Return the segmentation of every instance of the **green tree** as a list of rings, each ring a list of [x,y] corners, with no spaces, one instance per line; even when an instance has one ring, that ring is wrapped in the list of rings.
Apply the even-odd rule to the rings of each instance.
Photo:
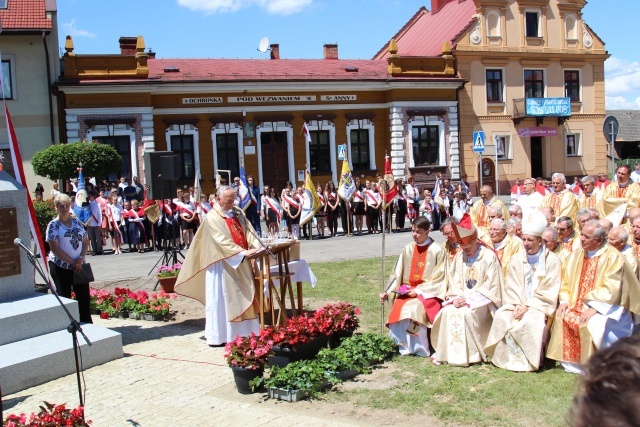
[[[38,175],[54,180],[67,179],[76,176],[78,164],[82,163],[84,177],[99,176],[105,176],[117,170],[121,167],[122,158],[114,148],[106,144],[90,142],[73,143],[53,145],[35,153],[31,161],[34,172]]]

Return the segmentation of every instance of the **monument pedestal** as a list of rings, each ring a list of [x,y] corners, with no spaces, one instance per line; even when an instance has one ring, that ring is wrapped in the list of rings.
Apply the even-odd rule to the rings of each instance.
[[[34,272],[25,252],[13,244],[16,234],[24,242],[30,242],[28,219],[27,191],[6,172],[0,170],[0,332],[0,386],[4,395],[11,394],[74,373],[75,369],[72,334],[68,332],[69,318],[54,296],[35,292]],[[89,323],[81,327],[93,345],[88,346],[81,334],[77,334],[82,354],[82,364],[84,369],[123,357],[121,334]],[[79,318],[78,303],[72,299],[60,298],[75,319]]]

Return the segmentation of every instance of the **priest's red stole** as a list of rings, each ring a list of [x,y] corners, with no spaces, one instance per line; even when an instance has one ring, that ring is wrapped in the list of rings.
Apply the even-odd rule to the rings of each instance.
[[[246,250],[248,249],[248,245],[244,231],[242,226],[238,218],[234,216],[230,218],[224,218],[226,224],[230,231],[231,237],[234,243]]]

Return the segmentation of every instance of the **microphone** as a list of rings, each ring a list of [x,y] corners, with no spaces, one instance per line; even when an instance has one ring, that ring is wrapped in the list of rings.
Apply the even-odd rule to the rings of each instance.
[[[25,250],[27,253],[35,258],[35,254],[33,254],[31,250],[23,244],[21,239],[19,238],[15,238],[14,241],[14,245],[18,246]]]

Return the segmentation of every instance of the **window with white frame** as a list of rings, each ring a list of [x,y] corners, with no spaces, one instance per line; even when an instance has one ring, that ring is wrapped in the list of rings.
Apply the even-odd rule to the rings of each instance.
[[[500,29],[501,24],[500,13],[495,10],[488,10],[486,17],[486,29],[488,37],[493,37],[497,38],[501,36],[501,27]]]
[[[214,171],[223,170],[231,170],[231,177],[239,176],[240,162],[242,155],[242,142],[244,134],[242,125],[235,123],[219,123],[212,127],[213,157]]]
[[[565,152],[568,157],[581,156],[581,149],[580,145],[581,141],[581,135],[578,133],[569,133],[565,135]]]
[[[525,10],[525,17],[524,15],[525,23],[525,33],[526,37],[541,37],[541,27],[540,23],[541,13],[539,10]]]
[[[310,130],[311,141],[309,144],[310,168],[310,173],[329,173],[332,171],[331,162],[331,155],[330,151],[331,147],[330,140],[330,134],[329,130]]]
[[[376,170],[375,161],[374,132],[373,122],[367,119],[351,119],[347,125],[348,153],[351,168],[355,170]]]
[[[118,153],[123,158],[119,170],[113,171],[106,177],[97,177],[101,179],[106,178],[111,181],[118,180],[121,176],[129,179],[139,174],[136,165],[135,136],[135,131],[129,124],[110,124],[106,125],[93,125],[87,130],[86,139],[90,141],[94,141],[112,146]]]
[[[498,134],[494,136],[495,145],[497,152],[497,160],[505,160],[512,159],[511,150],[511,136],[508,134]]]
[[[565,16],[565,40],[577,40],[578,36],[577,25],[577,19],[576,15],[570,14]]]
[[[580,102],[580,70],[564,70],[565,97],[571,98],[571,102]]]
[[[199,161],[198,142],[198,131],[193,124],[176,124],[171,126],[166,132],[167,140],[167,149],[178,155],[179,170],[178,177],[183,180],[190,179],[194,179],[197,166]]]
[[[11,61],[3,59],[1,62],[2,68],[2,89],[5,99],[14,99],[13,82],[13,77],[12,72]]]
[[[412,138],[413,158],[415,166],[423,166],[438,165],[440,164],[439,153],[440,138],[439,137],[439,127],[429,125],[425,126],[412,126]]]

